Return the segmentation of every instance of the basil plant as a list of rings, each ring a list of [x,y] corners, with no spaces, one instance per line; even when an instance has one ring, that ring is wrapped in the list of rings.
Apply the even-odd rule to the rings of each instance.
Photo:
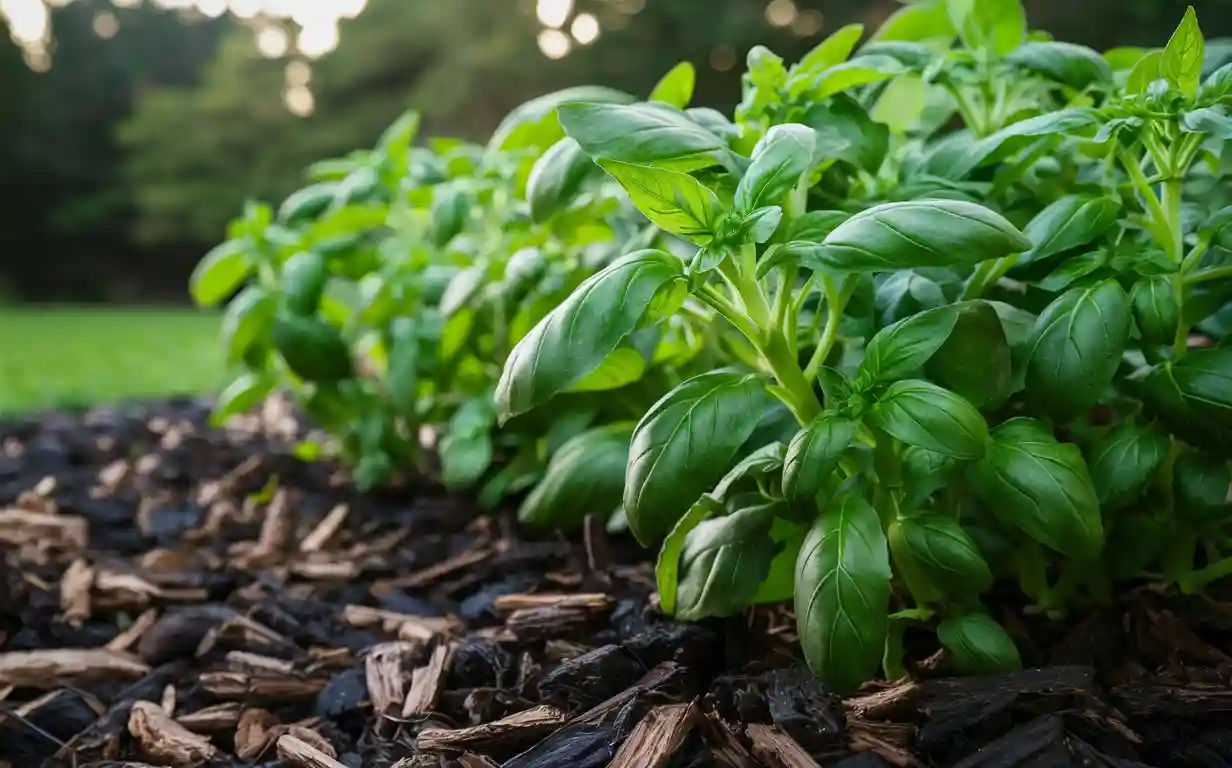
[[[566,143],[554,110],[571,100],[632,102],[634,97],[601,87],[579,87],[538,98],[511,113],[485,147],[443,138],[415,146],[419,115],[409,111],[388,129],[375,148],[319,163],[309,169],[309,185],[289,196],[277,209],[253,202],[230,226],[227,240],[205,256],[192,278],[193,297],[203,306],[226,304],[221,341],[237,374],[219,398],[214,414],[217,423],[251,408],[277,389],[287,390],[331,441],[298,448],[306,458],[329,450],[352,464],[360,488],[373,488],[408,470],[435,471],[447,487],[477,491],[485,509],[536,487],[523,501],[522,518],[532,523],[549,517],[552,525],[577,524],[592,507],[607,517],[619,506],[631,429],[644,410],[686,377],[724,362],[715,329],[680,322],[651,330],[602,370],[563,389],[552,412],[530,414],[498,429],[493,392],[508,354],[531,328],[592,275],[632,248],[662,244],[666,236],[603,180],[601,171]],[[673,71],[676,93],[692,83],[690,66]]]
[[[1210,61],[1192,8],[1163,48],[1098,52],[1029,31],[1019,0],[925,0],[904,7],[869,37],[858,24],[838,30],[793,66],[761,47],[750,52],[742,102],[731,117],[678,100],[578,99],[554,107],[563,136],[541,160],[562,180],[598,169],[663,237],[646,237],[572,289],[512,347],[494,392],[496,416],[503,424],[559,409],[580,384],[621,372],[650,339],[680,331],[715,335],[713,365],[685,376],[644,410],[631,428],[619,514],[642,545],[659,547],[657,578],[662,609],[682,619],[733,615],[754,604],[793,600],[800,643],[812,670],[836,691],[848,692],[877,674],[902,675],[904,629],[931,628],[959,672],[984,673],[1020,666],[1016,642],[981,600],[997,583],[1018,592],[1023,611],[1054,618],[1106,599],[1119,581],[1153,579],[1191,591],[1232,572],[1228,498],[1232,436],[1232,350],[1223,345],[1232,301],[1232,185],[1232,65]]]

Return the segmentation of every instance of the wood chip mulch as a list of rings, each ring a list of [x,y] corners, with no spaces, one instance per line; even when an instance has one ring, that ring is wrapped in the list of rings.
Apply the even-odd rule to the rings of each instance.
[[[355,493],[345,472],[328,462],[304,463],[291,450],[309,432],[288,408],[275,404],[223,431],[206,428],[207,402],[167,400],[0,422],[0,768],[120,768],[212,766],[335,768],[551,768],[748,766],[874,768],[1232,766],[1232,588],[1220,584],[1203,597],[1183,597],[1137,588],[1101,612],[1048,625],[1020,617],[1008,603],[1002,614],[1031,669],[983,679],[945,677],[946,658],[919,642],[910,680],[874,682],[845,700],[830,693],[803,669],[795,649],[794,620],[784,606],[765,606],[731,619],[681,625],[656,612],[652,556],[623,537],[607,537],[594,519],[574,537],[522,531],[509,515],[485,516],[425,481],[366,496]]]

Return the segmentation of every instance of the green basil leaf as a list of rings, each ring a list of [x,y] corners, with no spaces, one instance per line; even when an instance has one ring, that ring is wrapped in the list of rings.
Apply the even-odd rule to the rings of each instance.
[[[986,509],[1005,525],[1016,527],[1032,538],[1058,552],[1076,559],[1088,559],[1098,556],[1103,544],[1103,531],[1098,498],[1079,448],[1072,444],[1058,442],[1043,422],[1019,417],[1005,422],[991,431],[992,440],[983,459],[972,467],[970,476],[977,494],[987,505]]]
[[[838,94],[822,103],[814,104],[799,118],[799,122],[812,128],[816,134],[812,165],[817,166],[831,160],[847,164],[855,168],[875,173],[880,169],[888,152],[890,133],[889,127],[874,120],[860,102],[846,94]]]
[[[723,514],[724,507],[720,500],[709,494],[703,494],[687,513],[678,520],[662,543],[656,565],[656,582],[659,595],[660,607],[664,614],[674,616],[676,611],[679,577],[680,554],[684,546],[687,535],[703,521],[710,517]]]
[[[998,406],[1008,398],[1013,388],[1013,372],[1011,348],[1002,323],[993,304],[978,300],[960,303],[958,318],[947,339],[926,363],[924,369],[928,376],[942,384],[980,409]],[[979,350],[979,354],[972,354],[971,350]]]
[[[980,205],[958,200],[918,200],[882,204],[859,213],[843,222],[825,238],[824,247],[815,249],[817,261],[834,271],[851,272],[966,265],[1023,251],[1031,247],[1030,241],[1009,222],[998,214]]]
[[[446,246],[450,241],[462,231],[471,212],[472,200],[471,196],[466,190],[452,184],[438,186],[435,191],[431,207],[432,226],[431,235],[433,243],[439,248]]]
[[[666,533],[675,522],[706,491],[722,478],[737,451],[756,427],[768,397],[764,384],[757,375],[715,371],[687,380],[658,401],[638,423],[631,446],[624,498],[624,503],[631,530],[640,543],[648,544]]]
[[[1104,509],[1114,509],[1132,503],[1141,495],[1149,480],[1168,454],[1171,445],[1167,435],[1156,428],[1127,422],[1116,427],[1099,438],[1090,448],[1088,459],[1089,472],[1099,500]]]
[[[1069,108],[1028,118],[1012,124],[972,144],[945,168],[937,170],[949,179],[961,179],[977,167],[999,162],[1018,152],[1039,139],[1060,134],[1075,133],[1082,129],[1092,128],[1100,122],[1092,111],[1082,108]]]
[[[1229,496],[1232,491],[1232,472],[1227,461],[1203,453],[1187,452],[1179,455],[1173,470],[1173,485],[1177,513],[1185,520],[1200,525],[1225,522],[1230,516]]]
[[[1213,106],[1194,110],[1183,115],[1181,125],[1183,130],[1192,133],[1205,133],[1221,140],[1227,140],[1232,139],[1232,118],[1229,114],[1227,108],[1220,106]]]
[[[900,8],[890,15],[873,34],[870,41],[878,43],[897,41],[913,42],[940,41],[948,48],[956,35],[956,31],[947,11],[945,0],[923,0]]]
[[[1182,20],[1167,43],[1159,63],[1160,73],[1174,86],[1191,98],[1197,94],[1200,83],[1205,51],[1204,39],[1193,8],[1188,7]]]
[[[415,331],[415,324],[412,319],[401,317],[393,320],[390,329],[390,344],[387,357],[386,378],[386,393],[391,406],[399,413],[407,417],[414,417],[418,407],[418,400],[420,339]]]
[[[921,120],[929,106],[929,86],[920,75],[914,72],[908,72],[893,79],[885,87],[869,114],[872,119],[878,123],[886,125],[893,134],[904,136],[916,130],[921,125]]]
[[[773,126],[754,148],[751,165],[739,183],[735,192],[734,209],[737,215],[746,215],[759,207],[780,204],[784,196],[794,188],[800,177],[809,170],[815,142],[813,129],[803,125],[790,123]]]
[[[680,558],[680,576],[677,589],[676,618],[685,621],[694,621],[709,617],[726,617],[738,613],[750,603],[769,572],[777,548],[770,534],[775,503],[741,509],[729,515],[703,521],[686,535]]]
[[[449,489],[459,489],[474,485],[490,466],[493,458],[493,448],[491,432],[482,431],[474,434],[456,434],[452,432],[447,433],[437,444],[437,451],[441,459],[442,473],[442,481]]]
[[[269,335],[277,309],[277,298],[270,293],[257,285],[250,285],[241,290],[229,303],[222,319],[220,335],[227,362],[232,363],[240,361],[248,350]]]
[[[1037,73],[1077,90],[1083,90],[1092,84],[1101,85],[1111,84],[1113,79],[1113,69],[1104,57],[1088,47],[1065,42],[1050,41],[1046,42],[1028,42],[1010,53],[1006,60],[1012,64]]]
[[[778,551],[772,560],[768,574],[759,586],[756,593],[748,603],[757,605],[790,601],[794,594],[794,571],[799,554],[809,527],[781,517],[776,517],[771,528],[771,536]]]
[[[740,230],[743,236],[753,243],[759,244],[764,243],[771,239],[781,223],[782,215],[782,210],[780,206],[766,206],[755,210],[748,214],[741,223]]]
[[[795,606],[798,633],[806,661],[813,672],[839,695],[850,693],[875,674],[880,662],[887,631],[891,576],[887,541],[878,514],[865,499],[847,494],[840,502],[821,516],[810,530],[800,550],[795,573]]]
[[[221,428],[233,416],[244,414],[259,405],[273,392],[275,381],[270,377],[250,372],[243,372],[228,384],[218,396],[210,413],[209,422],[212,427]]]
[[[1148,51],[1142,47],[1134,46],[1117,46],[1103,52],[1102,56],[1112,69],[1118,72],[1132,69]]]
[[[1126,81],[1125,91],[1129,95],[1136,95],[1145,93],[1152,82],[1162,78],[1162,64],[1164,56],[1164,50],[1153,50],[1145,53],[1133,67]]]
[[[684,299],[686,287],[683,262],[663,251],[643,250],[628,255],[589,278],[517,343],[507,359],[497,387],[496,400],[502,421],[531,409],[575,385],[596,369],[639,325],[673,313]]]
[[[325,256],[316,251],[301,251],[294,254],[283,263],[280,275],[285,307],[292,312],[303,315],[314,315],[318,309],[329,278],[329,274]]]
[[[813,499],[823,490],[826,482],[837,467],[843,453],[851,444],[859,425],[856,420],[833,412],[825,412],[795,435],[788,446],[783,469],[783,491],[787,499]]]
[[[1232,92],[1232,60],[1211,72],[1204,80],[1199,98],[1203,102],[1209,102],[1221,99]]]
[[[574,86],[544,95],[528,101],[511,112],[502,120],[487,145],[490,152],[511,151],[535,147],[547,148],[564,136],[557,112],[560,105],[581,102],[590,103],[601,102],[627,104],[636,101],[634,96],[602,86]]]
[[[956,394],[923,380],[902,380],[891,384],[872,406],[866,415],[867,422],[907,445],[914,445],[939,453],[961,459],[972,460],[982,457],[989,437],[987,425],[980,413],[968,402]]]
[[[1217,348],[1193,350],[1179,361],[1159,366],[1144,379],[1142,389],[1144,401],[1155,414],[1159,415],[1169,430],[1190,444],[1221,456],[1232,453],[1229,441],[1232,436],[1232,379],[1232,349]]]
[[[698,249],[689,263],[688,270],[690,275],[696,276],[703,275],[716,269],[732,252],[732,248],[713,242]]]
[[[891,527],[890,545],[897,563],[901,551],[920,569],[930,583],[948,597],[967,597],[982,593],[992,586],[993,574],[975,542],[957,520],[942,514],[928,513],[921,515],[901,518]]]
[[[1069,257],[1061,261],[1060,265],[1045,277],[1037,281],[1037,285],[1043,290],[1049,292],[1062,292],[1081,279],[1092,275],[1108,266],[1108,252],[1103,250],[1097,250]]]
[[[615,350],[605,358],[599,366],[567,390],[571,392],[593,392],[614,390],[640,380],[647,370],[648,366],[645,356],[635,348],[623,347]]]
[[[1142,382],[1142,394],[1144,403],[1152,414],[1158,416],[1168,430],[1189,444],[1221,456],[1229,454],[1229,439],[1232,435],[1232,410],[1218,403],[1207,403],[1200,397],[1195,398],[1181,390],[1173,369],[1173,364],[1169,363],[1155,368]]]
[[[255,267],[251,257],[243,242],[235,240],[229,240],[210,250],[195,267],[190,277],[189,290],[194,302],[201,307],[215,307],[234,293],[250,275]]]
[[[1134,318],[1143,340],[1147,343],[1160,345],[1173,343],[1180,320],[1180,310],[1170,277],[1165,275],[1157,275],[1140,280],[1134,285],[1130,295]]]
[[[887,55],[872,54],[860,56],[842,64],[833,66],[807,80],[807,85],[792,88],[812,101],[821,101],[834,95],[851,89],[889,79],[908,70],[896,59]]]
[[[957,324],[962,305],[948,305],[914,315],[882,329],[867,344],[864,357],[857,372],[857,379],[868,384],[901,379],[914,373],[924,366],[946,342]]]
[[[631,105],[574,103],[559,107],[560,121],[567,135],[576,140],[585,152],[596,162],[611,161],[640,166],[650,166],[682,172],[694,171],[717,165],[727,150],[723,140],[692,120],[679,110],[662,103],[644,103]]]
[[[692,62],[682,61],[677,64],[667,73],[662,77],[652,90],[649,101],[656,102],[662,102],[678,109],[686,109],[693,97],[696,78],[696,72]]]
[[[900,505],[905,512],[919,508],[931,497],[934,492],[948,485],[952,480],[961,463],[958,459],[919,447],[909,445],[901,452],[901,474],[905,496]]]
[[[946,0],[946,6],[952,23],[968,47],[974,49],[984,49],[1003,57],[1023,44],[1027,33],[1026,15],[1020,0]]]
[[[533,526],[571,529],[580,525],[587,514],[606,515],[621,504],[630,441],[634,425],[628,421],[587,430],[565,442],[551,458],[543,477],[517,510],[519,521]]]
[[[1089,244],[1109,230],[1116,221],[1121,211],[1120,201],[1108,196],[1092,197],[1080,195],[1067,195],[1055,201],[1034,217],[1023,231],[1032,244],[1031,249],[1022,255],[1020,263],[1038,262],[1068,250]]]
[[[336,327],[316,317],[307,317],[281,312],[276,315],[270,331],[270,337],[275,349],[289,370],[302,380],[310,382],[334,382],[351,377],[354,371],[351,353],[348,345]]]
[[[731,490],[742,485],[749,478],[767,478],[772,474],[781,472],[785,460],[786,448],[780,441],[765,445],[752,452],[739,462],[722,478],[709,495],[720,500],[725,499]]]
[[[1131,309],[1128,297],[1117,281],[1108,279],[1087,287],[1071,289],[1054,300],[1037,318],[1027,352],[1025,378],[1028,401],[1033,407],[1059,421],[1067,421],[1085,414],[1098,402],[1111,384],[1129,339]]]
[[[448,284],[440,299],[438,308],[442,315],[447,318],[451,317],[461,309],[465,308],[478,291],[481,286],[486,274],[486,268],[484,264],[475,264],[455,274]]]
[[[713,240],[721,206],[715,193],[688,174],[662,168],[629,164],[610,160],[600,160],[599,165],[621,184],[636,207],[661,229],[689,240],[699,245],[705,245]]]
[[[324,182],[311,185],[300,189],[288,196],[279,207],[277,218],[280,223],[290,227],[298,226],[313,220],[325,212],[333,201],[339,184],[335,182]]]
[[[532,220],[538,223],[545,222],[554,213],[568,206],[580,190],[583,182],[595,167],[594,163],[582,150],[575,140],[566,137],[551,146],[534,164],[527,180],[526,197],[530,204]]]
[[[941,286],[934,280],[915,270],[904,270],[886,275],[876,287],[876,304],[880,323],[888,325],[924,310],[938,307],[947,303],[947,299]]]
[[[938,627],[937,634],[943,646],[950,651],[954,668],[961,674],[974,676],[1010,672],[1021,669],[1022,665],[1018,649],[1004,628],[992,618],[983,613],[970,613],[945,619]]]
[[[790,220],[780,233],[784,240],[820,242],[851,215],[843,211],[825,210],[818,210],[805,213]]]
[[[798,62],[794,68],[795,72],[816,72],[845,62],[849,57],[862,36],[864,29],[863,24],[855,23],[841,27],[816,46]]]

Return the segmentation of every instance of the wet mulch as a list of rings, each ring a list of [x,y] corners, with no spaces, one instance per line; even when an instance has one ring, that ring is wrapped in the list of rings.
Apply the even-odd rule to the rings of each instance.
[[[1003,616],[1032,667],[1018,674],[979,679],[947,678],[945,656],[923,647],[909,681],[874,683],[842,700],[811,679],[797,659],[792,618],[785,607],[758,608],[738,618],[687,626],[656,612],[651,558],[624,539],[608,539],[596,523],[571,539],[527,534],[506,517],[477,517],[466,501],[425,485],[361,497],[336,466],[296,460],[290,448],[306,431],[291,413],[276,407],[225,432],[206,428],[206,403],[168,401],[0,423],[0,765],[18,768],[182,766],[424,767],[777,766],[785,767],[1200,766],[1232,766],[1232,600],[1135,591],[1101,613],[1068,621],[1063,635],[1007,611]]]

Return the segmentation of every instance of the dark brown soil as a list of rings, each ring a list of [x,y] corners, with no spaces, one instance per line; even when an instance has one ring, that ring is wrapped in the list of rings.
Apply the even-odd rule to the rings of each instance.
[[[1102,612],[1045,628],[1002,612],[1032,669],[983,680],[945,677],[946,659],[923,646],[911,680],[870,684],[857,696],[840,700],[814,681],[797,659],[792,617],[785,607],[763,607],[733,619],[684,626],[656,612],[651,554],[590,524],[584,536],[556,537],[527,533],[506,517],[477,517],[468,502],[423,483],[364,497],[335,466],[294,459],[290,446],[303,428],[285,412],[226,433],[205,428],[206,403],[169,401],[73,414],[48,414],[0,427],[0,766],[58,768],[64,766],[441,766],[527,768],[670,766],[957,766],[1232,767],[1232,603],[1226,590],[1188,599],[1139,588]]]

